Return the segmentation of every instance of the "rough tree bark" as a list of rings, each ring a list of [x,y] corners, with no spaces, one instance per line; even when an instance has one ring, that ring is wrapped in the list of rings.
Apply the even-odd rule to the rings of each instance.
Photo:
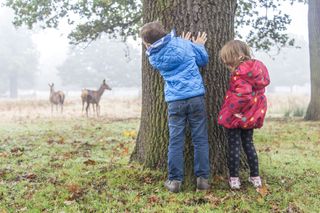
[[[310,65],[311,77],[311,99],[307,111],[305,118],[307,120],[320,120],[320,0],[309,0],[308,18],[309,40]]]
[[[225,92],[228,80],[228,72],[224,66],[220,62],[218,55],[221,48],[226,42],[234,37],[234,18],[236,6],[236,0],[217,0],[213,1],[205,0],[143,0],[143,17],[144,23],[157,20],[161,21],[169,32],[174,27],[179,35],[184,31],[190,31],[194,33],[200,31],[204,31],[208,33],[208,40],[206,44],[206,48],[210,57],[210,62],[201,72],[203,76],[206,88],[206,99],[208,115],[210,155],[211,169],[213,175],[220,174],[224,175],[227,173],[226,146],[226,140],[223,129],[217,125],[217,117]],[[166,170],[167,164],[168,128],[167,125],[167,109],[164,101],[163,88],[163,82],[158,72],[152,69],[144,53],[146,49],[143,49],[142,64],[142,111],[140,128],[135,149],[130,159],[141,162],[147,167]],[[187,138],[185,148],[185,169],[186,181],[193,177],[193,147],[191,141],[190,134],[187,133]]]

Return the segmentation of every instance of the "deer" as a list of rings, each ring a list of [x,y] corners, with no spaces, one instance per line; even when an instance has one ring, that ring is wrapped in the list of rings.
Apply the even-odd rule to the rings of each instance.
[[[63,107],[65,98],[65,94],[61,91],[54,91],[54,83],[50,84],[48,84],[50,88],[50,94],[49,98],[51,105],[51,115],[53,112],[53,105],[56,105],[56,111],[58,111],[58,105],[60,105],[61,111],[62,114],[63,112]]]
[[[93,110],[95,113],[95,110],[98,118],[100,114],[100,106],[99,104],[101,97],[103,94],[105,90],[112,90],[111,87],[110,87],[106,84],[105,79],[104,79],[99,89],[95,91],[96,90],[93,90],[83,89],[81,94],[82,104],[82,111],[83,113],[85,103],[87,104],[86,107],[86,115],[88,118],[88,112],[90,104],[92,104]]]

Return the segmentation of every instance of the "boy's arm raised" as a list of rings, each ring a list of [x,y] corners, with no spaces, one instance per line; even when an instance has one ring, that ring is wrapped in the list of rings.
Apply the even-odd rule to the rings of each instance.
[[[192,46],[194,51],[196,55],[196,61],[197,65],[201,67],[205,66],[208,62],[208,54],[204,46],[207,40],[207,35],[204,31],[201,35],[200,31],[197,36],[197,38],[193,37],[192,38]]]

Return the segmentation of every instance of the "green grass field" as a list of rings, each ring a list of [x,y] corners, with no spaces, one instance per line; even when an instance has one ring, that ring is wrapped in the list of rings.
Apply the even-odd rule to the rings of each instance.
[[[177,194],[168,193],[163,187],[164,174],[156,171],[144,170],[138,164],[129,164],[129,158],[134,146],[135,139],[140,120],[110,121],[106,120],[61,118],[43,119],[39,118],[28,121],[24,120],[0,122],[0,212],[214,212],[319,212],[320,202],[320,122],[306,122],[299,120],[273,120],[267,121],[263,129],[256,131],[255,141],[259,156],[261,175],[266,185],[259,193],[246,182],[248,174],[242,174],[243,184],[242,189],[238,191],[229,190],[226,180],[219,177],[213,177],[213,189],[209,192],[195,192],[193,188],[184,187],[184,192]]]

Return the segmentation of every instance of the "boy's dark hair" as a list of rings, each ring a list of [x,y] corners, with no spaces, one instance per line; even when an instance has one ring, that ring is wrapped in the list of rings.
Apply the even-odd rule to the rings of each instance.
[[[140,31],[140,35],[143,41],[148,43],[152,44],[160,39],[166,35],[167,33],[161,23],[157,21],[153,22],[150,22],[146,24],[142,27]]]

